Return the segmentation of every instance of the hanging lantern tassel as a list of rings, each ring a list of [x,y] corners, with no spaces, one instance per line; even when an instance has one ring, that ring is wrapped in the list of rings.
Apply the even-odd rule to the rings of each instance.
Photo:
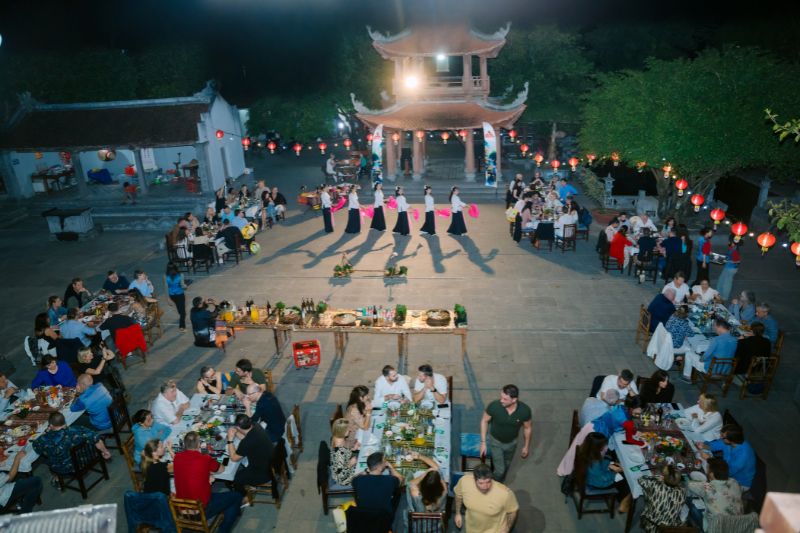
[[[395,198],[396,197],[391,196],[387,202],[387,207],[391,209],[396,209],[397,207],[397,202]]]
[[[757,237],[757,243],[761,246],[762,252],[762,256],[768,252],[771,247],[775,244],[776,240],[775,236],[769,232],[764,232]]]
[[[412,215],[415,221],[418,221],[419,219],[419,209],[416,208],[412,210]]]
[[[436,211],[437,215],[441,217],[446,218],[451,216],[451,210],[447,208],[443,208]]]
[[[796,265],[799,269],[800,267],[800,242],[796,242],[792,244],[790,249],[792,253],[796,256]]]
[[[748,229],[746,224],[741,222],[737,222],[731,226],[731,231],[734,235],[734,241],[738,243],[741,239],[742,236],[746,234]]]
[[[471,204],[468,211],[469,216],[470,216],[477,219],[479,216],[479,210],[476,204]]]

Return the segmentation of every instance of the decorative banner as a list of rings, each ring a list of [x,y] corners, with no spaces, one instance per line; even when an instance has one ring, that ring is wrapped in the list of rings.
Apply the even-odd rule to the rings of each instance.
[[[483,122],[484,151],[485,181],[485,186],[490,187],[497,188],[497,138],[493,127],[488,122]]]
[[[376,128],[372,135],[372,166],[371,175],[373,184],[378,183],[382,183],[382,155],[384,143],[383,129],[383,125],[379,124]]]

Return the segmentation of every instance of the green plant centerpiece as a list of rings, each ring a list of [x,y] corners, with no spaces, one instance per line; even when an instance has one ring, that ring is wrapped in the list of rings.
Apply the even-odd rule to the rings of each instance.
[[[323,301],[321,301],[317,303],[317,313],[321,315],[325,313],[328,307],[327,303]]]
[[[340,263],[334,266],[334,277],[349,277],[354,271],[354,267],[349,261],[346,253],[343,253],[341,258]]]
[[[464,306],[460,304],[455,304],[454,308],[455,316],[456,314],[455,320],[456,326],[467,325],[467,315],[466,310]]]
[[[286,306],[285,302],[280,301],[275,304],[275,307],[279,317],[283,316]]]
[[[407,313],[407,306],[401,304],[397,304],[395,308],[395,321],[401,324],[405,322]]]
[[[399,277],[406,276],[408,272],[408,268],[405,266],[397,265],[391,265],[386,267],[384,273],[384,277]]]

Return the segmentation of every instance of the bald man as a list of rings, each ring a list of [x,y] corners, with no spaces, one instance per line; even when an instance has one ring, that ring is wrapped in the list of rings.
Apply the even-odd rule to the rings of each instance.
[[[92,376],[88,374],[82,374],[77,378],[76,392],[78,396],[69,409],[73,412],[86,411],[76,423],[87,426],[99,431],[109,430],[112,426],[108,411],[108,407],[112,402],[112,397],[102,383],[94,383]],[[88,424],[85,423],[85,416],[88,416]]]

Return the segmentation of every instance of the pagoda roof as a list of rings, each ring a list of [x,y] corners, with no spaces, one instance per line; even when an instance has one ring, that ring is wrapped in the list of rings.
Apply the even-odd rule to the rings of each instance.
[[[476,55],[494,58],[506,42],[506,36],[510,28],[510,22],[493,34],[483,34],[464,25],[414,26],[394,35],[384,34],[367,27],[369,33],[373,41],[373,45],[383,58],[434,56],[438,54],[444,54],[453,56]]]
[[[511,128],[526,108],[524,102],[527,96],[527,82],[525,88],[512,103],[503,105],[484,100],[451,100],[443,101],[427,100],[402,102],[381,110],[370,110],[365,107],[351,94],[356,111],[356,116],[369,127],[373,129],[382,123],[386,128],[400,130],[456,130],[464,128],[481,128],[484,121],[502,128]]]

